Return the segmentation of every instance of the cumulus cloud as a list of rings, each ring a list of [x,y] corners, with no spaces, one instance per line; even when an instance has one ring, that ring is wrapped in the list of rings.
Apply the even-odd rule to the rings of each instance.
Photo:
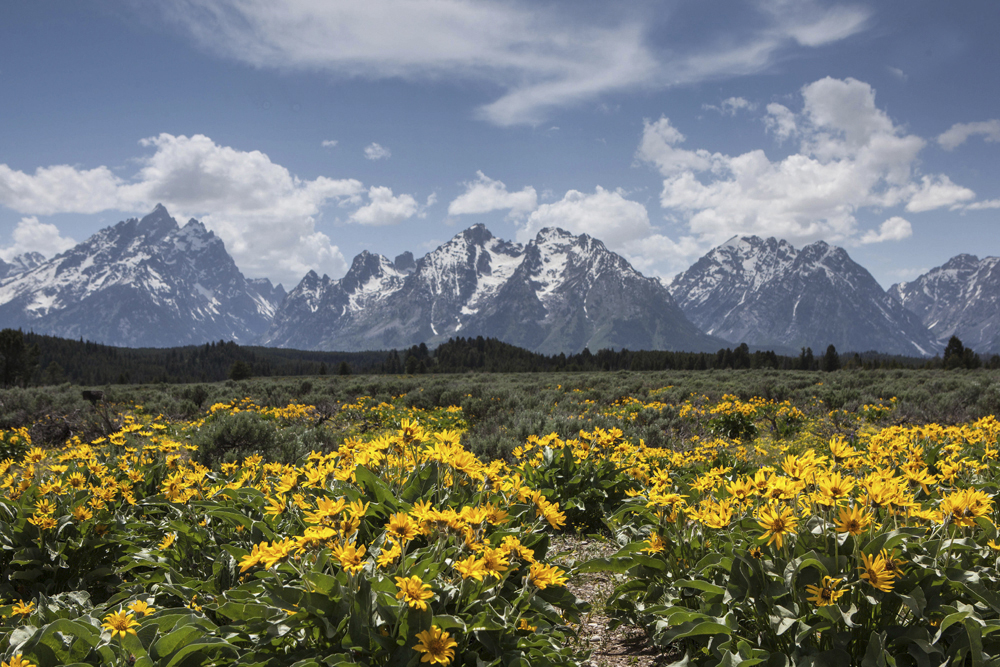
[[[377,143],[373,142],[364,149],[364,153],[367,160],[376,160],[389,158],[391,155],[391,151]]]
[[[63,237],[55,225],[41,222],[34,215],[20,219],[12,234],[13,241],[11,245],[0,247],[0,259],[10,261],[17,256],[29,252],[38,252],[47,257],[51,257],[71,248],[76,245],[76,241],[68,237]]]
[[[369,226],[385,226],[398,224],[418,213],[419,206],[416,200],[409,194],[394,196],[390,188],[381,186],[372,186],[368,194],[370,203],[354,211],[349,217],[350,221]],[[428,199],[428,205],[432,204],[433,200]]]
[[[946,150],[953,150],[973,136],[981,135],[987,142],[1000,142],[1000,118],[986,121],[969,123],[959,123],[954,125],[937,138],[938,143]]]
[[[598,185],[593,195],[570,189],[561,200],[539,206],[519,227],[518,238],[523,241],[533,238],[539,230],[548,227],[558,227],[577,234],[586,233],[603,241],[611,247],[617,247],[628,241],[644,238],[652,231],[647,210],[641,203],[626,199],[620,192],[607,190]]]
[[[323,140],[320,145],[325,148],[332,148],[337,146],[339,142],[338,140]]]
[[[693,260],[705,250],[693,236],[684,236],[674,241],[651,223],[647,209],[642,203],[628,199],[622,190],[609,190],[598,186],[592,194],[570,189],[559,201],[541,205],[518,225],[517,239],[522,242],[530,241],[544,227],[558,227],[576,234],[587,234],[604,242],[608,248],[623,255],[639,270],[649,274],[658,275],[687,268]]]
[[[721,77],[762,71],[791,50],[826,45],[866,29],[871,10],[853,5],[826,6],[817,0],[773,1],[753,5],[755,20],[716,29],[705,41],[684,39],[684,25],[644,20],[623,4],[598,13],[581,11],[573,4],[506,2],[499,0],[368,0],[354,3],[319,0],[180,0],[160,5],[162,12],[209,50],[260,67],[331,72],[342,76],[378,79],[438,80],[484,82],[501,91],[499,97],[479,108],[479,116],[497,125],[538,124],[554,109],[596,101],[609,93],[633,89],[663,88]],[[679,33],[668,51],[650,45],[650,25],[663,24]]]
[[[722,101],[719,105],[703,104],[702,108],[706,110],[713,110],[718,112],[723,115],[735,116],[738,111],[743,110],[752,111],[756,109],[756,104],[750,102],[742,97],[731,97]]]
[[[975,198],[975,194],[972,190],[955,184],[945,175],[938,175],[937,177],[923,176],[920,185],[915,188],[905,208],[910,212],[921,212],[956,205]]]
[[[117,192],[123,181],[113,174],[109,168],[103,166],[88,170],[80,170],[67,164],[48,167],[40,167],[32,174],[14,170],[5,164],[0,164],[0,204],[21,213],[44,215],[68,212],[95,213],[109,208],[108,202],[117,201]]]
[[[798,130],[795,115],[792,111],[783,105],[776,103],[769,103],[766,108],[766,113],[764,117],[764,121],[766,129],[774,134],[778,139],[782,141],[794,135]]]
[[[918,154],[927,142],[917,136],[904,133],[875,102],[875,91],[866,83],[852,79],[840,80],[827,77],[802,88],[802,110],[798,114],[779,104],[768,105],[766,121],[770,130],[779,138],[798,137],[799,150],[779,161],[771,161],[761,149],[734,156],[683,147],[684,135],[665,117],[646,123],[636,155],[639,160],[655,166],[664,178],[660,201],[662,207],[682,217],[690,234],[709,247],[739,233],[775,236],[803,244],[823,238],[831,242],[852,243],[898,240],[909,227],[902,218],[892,217],[877,230],[861,231],[855,214],[862,209],[878,210],[900,206],[913,213],[959,205],[974,198],[974,193],[943,175],[915,175]]]
[[[860,239],[860,243],[865,244],[878,243],[886,241],[898,241],[912,236],[912,228],[910,223],[902,217],[895,216],[888,219],[881,224],[878,230],[867,230]]]
[[[517,192],[508,192],[506,185],[502,181],[490,179],[481,171],[477,171],[477,177],[475,181],[465,183],[465,192],[457,197],[449,204],[448,214],[453,216],[467,214],[480,214],[500,210],[508,210],[511,218],[523,217],[537,208],[538,197],[534,187],[528,186]]]
[[[194,216],[221,237],[240,268],[250,277],[266,276],[293,285],[310,269],[336,274],[348,267],[338,247],[317,226],[317,221],[328,207],[361,209],[347,220],[364,224],[392,224],[417,212],[419,208],[411,195],[393,196],[389,188],[365,188],[357,179],[301,179],[260,151],[245,151],[217,144],[204,135],[174,136],[167,133],[141,140],[140,145],[154,152],[138,159],[139,171],[127,180],[116,176],[106,167],[85,170],[67,166],[43,167],[30,174],[0,164],[0,204],[25,214],[46,215],[63,212],[88,213],[111,210],[142,214],[162,202],[179,221]]]

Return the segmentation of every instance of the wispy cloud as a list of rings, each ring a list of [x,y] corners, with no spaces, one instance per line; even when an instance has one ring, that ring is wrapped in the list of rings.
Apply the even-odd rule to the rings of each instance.
[[[1000,142],[1000,118],[985,121],[969,123],[959,123],[954,125],[937,138],[938,143],[946,150],[952,150],[964,143],[972,136],[982,136],[987,142]]]
[[[281,69],[322,70],[354,78],[486,81],[502,89],[498,98],[478,108],[479,117],[497,125],[538,124],[554,109],[598,100],[607,94],[642,88],[657,88],[764,70],[787,50],[823,46],[866,29],[871,10],[853,5],[825,6],[816,0],[763,0],[751,4],[760,19],[751,26],[732,27],[707,43],[659,45],[649,33],[649,21],[639,19],[623,4],[618,17],[594,16],[569,4],[488,0],[367,0],[363,2],[331,2],[327,0],[180,0],[164,4],[162,11],[206,48],[254,66]]]

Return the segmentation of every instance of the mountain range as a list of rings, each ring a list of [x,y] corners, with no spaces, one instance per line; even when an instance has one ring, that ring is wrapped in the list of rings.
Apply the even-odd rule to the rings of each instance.
[[[432,346],[457,335],[493,337],[537,352],[552,354],[590,349],[615,348],[714,351],[726,342],[701,333],[682,313],[660,281],[641,275],[622,257],[608,250],[601,242],[586,235],[575,236],[557,228],[542,229],[532,241],[524,245],[497,239],[482,225],[475,225],[415,262],[409,253],[391,262],[385,257],[365,252],[358,256],[343,279],[333,280],[310,273],[289,294],[260,343],[302,349],[342,349],[346,350],[403,348],[424,342]]]
[[[1000,259],[961,255],[913,281],[885,289],[843,249],[821,241],[797,249],[782,239],[737,236],[712,250],[669,282],[644,276],[596,238],[549,227],[524,244],[498,239],[484,225],[474,225],[419,259],[407,252],[392,259],[366,251],[357,256],[342,279],[310,272],[289,292],[265,279],[246,279],[219,238],[194,219],[181,226],[159,205],[148,216],[119,222],[50,260],[34,252],[0,263],[0,326],[127,347],[170,347],[219,340],[299,349],[354,351],[438,344],[456,336],[496,338],[536,352],[555,354],[610,348],[713,351],[745,342],[754,348],[796,353],[805,346],[820,351],[832,343],[840,351],[874,351],[912,356],[938,355],[952,334],[979,352],[1000,352]]]

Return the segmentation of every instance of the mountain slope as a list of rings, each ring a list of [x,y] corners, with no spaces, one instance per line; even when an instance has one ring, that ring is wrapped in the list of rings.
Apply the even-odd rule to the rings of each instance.
[[[584,347],[716,351],[723,342],[704,335],[686,319],[660,282],[643,276],[597,240],[556,229],[544,229],[525,246],[496,238],[481,224],[462,232],[414,263],[408,252],[393,261],[366,252],[356,258],[346,276],[338,281],[310,273],[288,296],[268,332],[261,339],[263,344],[294,348],[352,350],[408,347],[420,343],[437,344],[455,335],[492,337],[542,353],[578,352]]]
[[[811,346],[816,352],[833,343],[840,352],[875,350],[886,353],[921,356],[932,355],[939,351],[935,340],[917,318],[886,293],[865,269],[853,261],[843,249],[820,241],[797,250],[786,242],[753,236],[734,238],[709,252],[689,269],[676,277],[668,286],[677,303],[690,319],[709,333],[735,343],[745,342],[756,347],[794,349]]]
[[[917,316],[940,342],[946,341],[953,335],[958,336],[965,346],[984,353],[1000,353],[1000,258],[988,257],[981,260],[973,255],[961,254],[912,281],[893,285],[888,293]]]
[[[223,242],[199,222],[193,219],[180,228],[163,206],[141,219],[131,219],[106,228],[64,253],[0,280],[0,319],[5,326],[20,327],[46,334],[123,346],[166,347],[223,339],[250,343],[266,329],[283,295],[282,287],[274,288],[269,281],[246,281],[225,249]]]

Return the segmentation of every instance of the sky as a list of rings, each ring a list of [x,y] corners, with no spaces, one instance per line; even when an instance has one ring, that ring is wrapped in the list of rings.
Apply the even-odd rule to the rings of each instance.
[[[734,235],[776,236],[798,247],[820,240],[843,247],[884,286],[913,278],[959,254],[1000,255],[1000,48],[1000,4],[990,0],[945,3],[915,0],[845,3],[810,0],[735,1],[449,0],[175,0],[158,4],[132,0],[5,2],[0,30],[0,259],[35,250],[50,258],[109,225],[165,205],[181,225],[194,216],[219,235],[247,278],[267,277],[291,290],[309,269],[338,279],[362,249],[392,257],[408,249],[419,257],[468,227],[483,222],[498,237],[527,243],[545,226],[595,236],[647,275],[668,279]]]

